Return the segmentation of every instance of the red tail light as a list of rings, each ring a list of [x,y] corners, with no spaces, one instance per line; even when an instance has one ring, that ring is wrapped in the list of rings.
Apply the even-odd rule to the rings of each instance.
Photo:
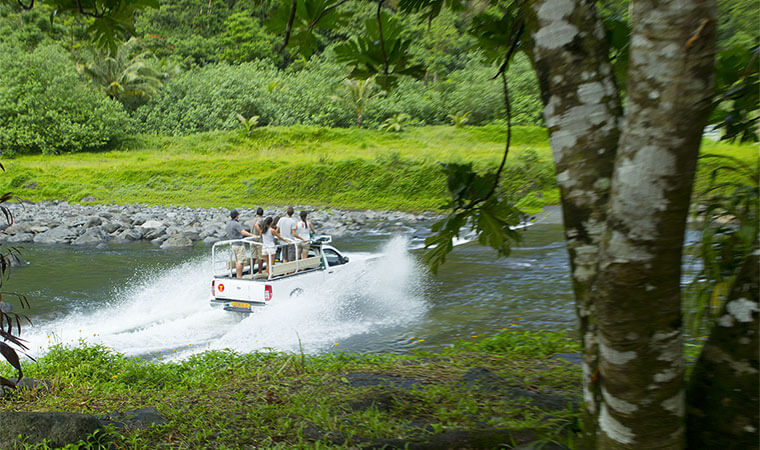
[[[212,296],[215,296],[215,280],[212,280],[211,287],[212,285]]]
[[[270,301],[272,297],[272,286],[270,285],[265,285],[264,296],[264,300],[266,301]]]

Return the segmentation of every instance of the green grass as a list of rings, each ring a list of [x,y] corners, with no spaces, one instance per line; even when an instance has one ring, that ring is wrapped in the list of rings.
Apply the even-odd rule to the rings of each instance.
[[[579,399],[580,367],[548,357],[551,353],[577,351],[577,344],[563,334],[544,332],[522,336],[514,331],[502,331],[498,335],[459,343],[440,353],[421,353],[409,356],[335,353],[314,356],[276,353],[239,354],[228,351],[209,351],[180,362],[160,363],[125,357],[101,346],[55,347],[36,363],[24,362],[25,374],[52,382],[50,390],[20,390],[3,399],[0,410],[33,411],[65,411],[99,415],[155,406],[168,423],[143,430],[112,430],[99,438],[101,443],[111,443],[117,448],[154,448],[164,446],[187,448],[211,447],[226,448],[309,448],[323,446],[352,447],[377,439],[413,439],[454,430],[504,429],[519,435],[529,429],[533,440],[562,438],[556,435],[563,424],[576,422],[578,412],[569,405]],[[557,409],[548,410],[520,398],[503,394],[505,388],[563,397]],[[355,373],[384,375],[388,380],[416,380],[415,386],[403,387],[392,383],[370,386],[354,386],[349,381]],[[498,386],[474,386],[462,381],[465,373],[471,369],[488,370],[501,380]],[[329,432],[343,437],[344,441],[338,446],[326,436]],[[316,437],[306,432],[309,428],[323,430]],[[12,376],[6,364],[4,376]]]
[[[93,196],[96,203],[175,205],[198,207],[249,207],[293,204],[360,209],[390,209],[416,211],[440,209],[449,200],[444,177],[439,163],[471,163],[479,170],[493,170],[499,165],[504,149],[507,126],[496,124],[480,127],[431,126],[411,128],[401,133],[389,133],[376,130],[343,129],[303,126],[257,128],[250,137],[241,132],[213,132],[180,137],[142,135],[122,144],[116,150],[94,153],[21,156],[3,161],[7,171],[0,178],[0,192],[10,191],[22,199],[36,201],[57,199],[78,202]],[[509,158],[500,193],[528,212],[534,212],[546,205],[560,203],[546,130],[536,127],[515,127]],[[704,141],[703,153],[731,154],[747,162],[757,162],[757,145],[735,145]],[[698,171],[697,190],[704,185],[709,172],[705,163]]]
[[[415,210],[435,210],[445,203],[447,196],[444,177],[438,162],[471,162],[481,169],[497,167],[503,152],[505,127],[497,125],[476,128],[432,127],[413,128],[403,133],[388,133],[375,130],[339,129],[299,126],[256,129],[249,138],[239,132],[212,132],[183,137],[138,136],[115,151],[73,154],[21,156],[3,161],[7,171],[0,179],[0,190],[9,190],[23,199],[34,201],[57,199],[78,202],[87,197],[96,197],[100,203],[138,203],[200,207],[225,207],[273,205],[292,203],[334,207]],[[517,128],[512,158],[532,148],[549,167],[550,154],[544,130],[536,128]]]

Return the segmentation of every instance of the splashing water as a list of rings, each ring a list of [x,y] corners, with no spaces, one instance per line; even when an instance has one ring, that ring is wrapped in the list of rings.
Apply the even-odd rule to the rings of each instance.
[[[387,243],[379,254],[349,253],[351,262],[341,271],[331,275],[320,286],[308,286],[302,295],[276,301],[247,315],[232,313],[210,307],[210,258],[188,261],[176,267],[141,276],[128,286],[115,289],[111,299],[97,311],[76,311],[44,323],[37,323],[24,331],[24,338],[33,343],[47,343],[32,351],[32,355],[41,355],[53,344],[77,345],[80,340],[93,344],[99,344],[130,356],[147,356],[161,358],[180,358],[209,349],[230,349],[241,353],[265,349],[294,352],[316,353],[329,350],[346,338],[419,321],[428,309],[424,296],[426,273],[407,252],[408,242],[401,237]]]

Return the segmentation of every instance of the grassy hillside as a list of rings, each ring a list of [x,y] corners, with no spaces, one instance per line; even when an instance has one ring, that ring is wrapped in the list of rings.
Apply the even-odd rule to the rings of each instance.
[[[259,128],[248,136],[241,132],[214,132],[181,137],[137,136],[114,151],[78,154],[21,156],[3,161],[7,171],[0,178],[0,192],[11,191],[20,198],[33,201],[57,199],[73,202],[170,204],[197,207],[252,207],[262,205],[300,204],[363,209],[435,210],[446,202],[447,194],[439,162],[468,162],[483,170],[497,167],[503,152],[506,130],[504,125],[459,128],[444,126],[411,128],[401,133],[388,133],[375,130],[343,129],[300,126]],[[502,193],[528,209],[558,202],[549,145],[545,130],[535,127],[516,127],[508,166],[503,178]],[[756,147],[706,143],[704,152],[733,154],[747,161],[757,159]]]
[[[105,203],[178,204],[199,207],[251,206],[292,203],[354,208],[435,209],[446,201],[445,183],[438,162],[471,162],[482,168],[497,166],[503,150],[506,129],[496,126],[467,128],[441,127],[412,128],[402,133],[387,133],[374,130],[336,129],[303,126],[262,128],[247,136],[240,132],[215,132],[182,137],[138,136],[116,151],[49,156],[25,156],[3,161],[7,171],[0,179],[0,190],[10,190],[20,197],[28,200],[61,199],[77,202],[92,196]],[[549,169],[550,154],[545,132],[540,128],[517,129],[513,156],[534,148]]]

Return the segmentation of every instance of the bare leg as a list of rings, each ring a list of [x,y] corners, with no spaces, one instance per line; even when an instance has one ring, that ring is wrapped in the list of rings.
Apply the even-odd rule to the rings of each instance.
[[[238,278],[242,278],[243,265],[238,263],[237,265],[236,263],[236,277]]]

